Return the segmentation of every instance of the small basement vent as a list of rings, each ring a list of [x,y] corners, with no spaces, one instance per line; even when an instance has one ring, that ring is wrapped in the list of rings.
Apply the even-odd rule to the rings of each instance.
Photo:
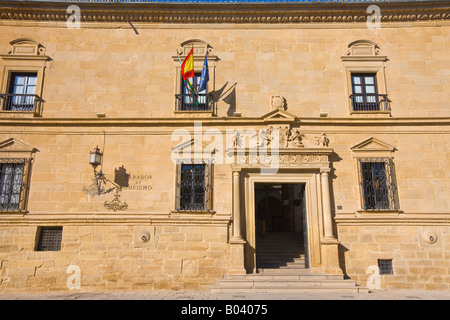
[[[36,251],[60,251],[61,247],[62,235],[62,227],[41,227],[38,229],[39,235],[39,239]]]
[[[384,260],[380,259],[378,260],[379,274],[382,275],[393,275],[393,268],[392,259],[390,259]]]

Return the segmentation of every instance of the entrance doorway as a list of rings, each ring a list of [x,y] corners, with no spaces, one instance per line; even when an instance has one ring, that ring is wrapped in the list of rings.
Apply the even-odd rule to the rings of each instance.
[[[307,249],[305,189],[305,183],[255,183],[254,191],[255,197],[255,212],[256,268],[277,268],[294,262],[301,263],[308,267]]]

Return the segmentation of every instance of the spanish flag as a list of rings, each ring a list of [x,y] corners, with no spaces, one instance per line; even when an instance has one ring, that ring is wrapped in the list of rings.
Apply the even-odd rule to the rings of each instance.
[[[181,66],[181,70],[183,79],[186,80],[194,77],[194,72],[193,53],[193,48],[192,48],[189,53],[186,57]]]

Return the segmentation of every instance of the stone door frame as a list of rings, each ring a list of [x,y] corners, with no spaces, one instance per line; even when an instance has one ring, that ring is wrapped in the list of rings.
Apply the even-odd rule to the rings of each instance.
[[[245,266],[246,270],[252,273],[256,273],[256,258],[255,205],[255,183],[262,183],[285,184],[305,184],[305,191],[307,238],[307,247],[309,258],[310,268],[314,269],[321,266],[321,255],[320,251],[321,231],[323,229],[322,208],[320,178],[320,171],[313,172],[281,172],[271,175],[263,175],[259,173],[243,173],[244,185],[244,196],[245,214],[243,215],[246,241],[245,254]]]
[[[334,150],[326,148],[317,148],[311,149],[299,148],[297,149],[282,149],[277,156],[280,165],[276,172],[267,173],[257,157],[256,163],[249,163],[246,151],[243,152],[241,164],[232,166],[232,182],[233,214],[232,235],[230,239],[231,260],[230,267],[230,274],[242,274],[256,271],[255,238],[255,226],[254,187],[255,183],[305,183],[307,219],[308,247],[310,270],[334,274],[343,274],[342,270],[339,265],[338,246],[339,242],[333,232],[333,221],[331,209],[331,202],[332,198],[329,179],[330,167],[329,157]]]

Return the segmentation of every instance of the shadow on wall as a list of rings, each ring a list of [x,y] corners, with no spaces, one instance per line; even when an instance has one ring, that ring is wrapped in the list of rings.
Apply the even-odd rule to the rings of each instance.
[[[237,83],[235,83],[227,88],[228,84],[228,82],[226,82],[221,88],[212,92],[214,102],[221,100],[227,104],[229,105],[229,107],[227,111],[227,115],[229,116],[233,116],[236,111],[236,87]]]

